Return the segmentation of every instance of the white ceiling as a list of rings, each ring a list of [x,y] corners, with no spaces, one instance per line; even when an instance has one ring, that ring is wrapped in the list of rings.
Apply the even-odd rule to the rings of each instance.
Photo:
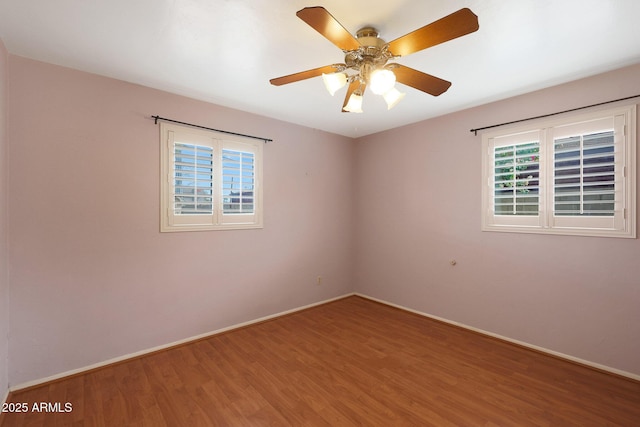
[[[628,65],[640,62],[640,0],[226,0],[0,0],[0,37],[10,53],[119,79],[347,136],[358,137]],[[366,92],[362,114],[340,112],[346,88],[331,97],[324,88],[321,77],[277,87],[269,84],[270,78],[344,61],[342,52],[296,16],[296,11],[308,6],[323,6],[353,34],[363,26],[375,26],[381,38],[390,41],[464,7],[470,8],[479,18],[479,31],[403,58],[397,62],[453,82],[452,87],[440,97],[433,97],[406,86],[397,85],[407,96],[390,112],[381,97]]]

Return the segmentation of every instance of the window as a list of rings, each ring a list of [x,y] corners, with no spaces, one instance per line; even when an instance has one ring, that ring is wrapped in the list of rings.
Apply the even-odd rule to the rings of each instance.
[[[263,142],[248,138],[236,137],[231,138],[221,133],[165,123],[161,123],[161,232],[227,229],[262,228],[262,205],[261,174]]]
[[[483,135],[483,230],[635,238],[636,144],[636,107],[634,105],[541,123],[525,128],[504,130]]]

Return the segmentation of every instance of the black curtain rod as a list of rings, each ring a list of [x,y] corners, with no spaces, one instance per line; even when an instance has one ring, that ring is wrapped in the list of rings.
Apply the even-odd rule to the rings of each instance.
[[[579,110],[612,103],[631,99],[635,98],[640,97],[640,94],[631,96],[614,100],[599,103],[581,107],[575,108],[554,113],[527,118],[503,123],[474,129],[471,129],[470,132],[473,132],[476,136],[478,131],[484,130],[501,126],[506,125],[527,121],[536,119],[548,117],[565,113]]]
[[[209,130],[223,133],[232,135],[239,136],[261,140],[263,140],[265,143],[274,141],[272,139],[260,137],[238,133],[216,129],[194,124],[184,122],[165,118],[158,116],[151,116],[154,120],[156,125],[159,120],[185,125],[197,128]]]

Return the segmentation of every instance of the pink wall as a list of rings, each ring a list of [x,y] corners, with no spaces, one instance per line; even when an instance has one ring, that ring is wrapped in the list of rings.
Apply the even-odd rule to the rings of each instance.
[[[9,294],[7,264],[7,200],[8,196],[7,187],[7,137],[6,133],[7,117],[6,103],[7,99],[7,84],[8,54],[2,41],[0,38],[0,400],[2,400],[8,388],[8,339],[9,323],[8,306]]]
[[[640,242],[636,240],[480,233],[480,138],[468,133],[470,128],[584,105],[640,92],[640,65],[430,120],[353,141],[342,137],[70,69],[8,56],[10,127],[4,144],[8,145],[10,170],[9,198],[11,330],[8,379],[13,386],[358,290],[364,294],[617,369],[640,374],[640,314]],[[275,139],[265,147],[265,228],[260,230],[160,234],[159,230],[159,129],[148,117],[153,114]],[[316,276],[323,276],[323,285],[316,286]],[[8,72],[0,61],[0,74]]]
[[[327,299],[352,291],[351,248],[354,143],[342,137],[98,76],[9,55],[9,72],[11,125],[9,131],[11,175],[10,199],[11,331],[9,379],[12,386]],[[226,130],[273,138],[264,150],[264,229],[232,231],[178,233],[159,233],[159,128],[148,116],[157,115]],[[317,275],[323,276],[322,285],[316,285]]]
[[[429,120],[360,139],[357,144],[355,273],[357,291],[387,301],[561,353],[635,374],[640,374],[640,240],[480,232],[481,136],[470,133],[469,129],[640,94],[640,64],[605,74]],[[449,263],[454,259],[458,262],[454,268]]]

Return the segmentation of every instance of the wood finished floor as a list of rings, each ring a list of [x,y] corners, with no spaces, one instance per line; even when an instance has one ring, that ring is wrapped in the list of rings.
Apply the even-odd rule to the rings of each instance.
[[[640,383],[580,366],[357,297],[350,297],[314,308],[28,390],[11,394],[8,402],[50,402],[71,403],[73,410],[68,413],[49,413],[3,414],[1,426],[170,426],[501,426],[640,426]]]

